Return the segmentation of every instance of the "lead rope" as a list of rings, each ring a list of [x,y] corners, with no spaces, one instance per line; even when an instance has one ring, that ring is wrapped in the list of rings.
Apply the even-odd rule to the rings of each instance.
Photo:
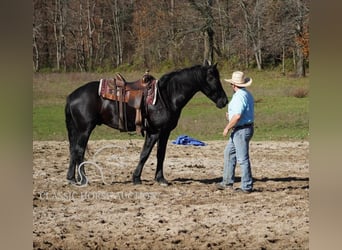
[[[77,171],[78,175],[80,176],[80,180],[76,183],[77,185],[75,186],[82,187],[87,186],[88,182],[88,180],[87,176],[84,176],[86,181],[84,185],[81,184],[83,179],[83,175],[81,172],[81,166],[82,168],[86,164],[93,165],[99,170],[103,184],[107,185],[111,185],[111,183],[108,183],[105,181],[103,173],[102,168],[97,162],[96,158],[99,153],[105,149],[112,148],[119,148],[123,149],[123,147],[117,146],[113,144],[110,144],[106,145],[97,150],[90,161],[84,161],[78,166]],[[131,140],[131,145],[133,144]]]

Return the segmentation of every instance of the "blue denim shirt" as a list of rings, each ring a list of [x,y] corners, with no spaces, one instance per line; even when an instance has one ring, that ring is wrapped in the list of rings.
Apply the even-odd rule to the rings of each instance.
[[[228,105],[228,110],[229,120],[231,120],[234,115],[237,114],[241,114],[241,118],[236,126],[239,126],[254,122],[254,99],[251,93],[244,88],[241,88],[236,91],[233,95],[231,100]]]

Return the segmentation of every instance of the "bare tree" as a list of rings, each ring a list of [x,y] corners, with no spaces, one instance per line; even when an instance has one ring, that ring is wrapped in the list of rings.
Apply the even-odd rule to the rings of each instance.
[[[87,17],[87,29],[88,57],[88,68],[89,70],[93,70],[94,68],[94,52],[95,48],[94,39],[94,34],[96,27],[95,28],[94,17],[94,10],[96,6],[96,2],[95,1],[87,0],[86,4],[87,10],[86,9]]]
[[[33,69],[38,72],[41,68],[48,68],[60,70],[71,70],[90,71],[100,68],[107,69],[127,63],[139,67],[162,67],[163,64],[176,66],[193,64],[206,59],[214,62],[214,58],[241,67],[256,67],[260,70],[269,65],[274,66],[282,64],[282,72],[285,73],[285,62],[293,59],[295,72],[300,76],[305,76],[305,70],[308,65],[309,41],[309,26],[308,22],[309,8],[309,0],[256,0],[252,1],[242,0],[190,0],[186,1],[176,0],[161,1],[157,0],[80,0],[76,1],[58,0],[48,1],[34,0],[33,27],[32,33]]]
[[[262,18],[264,11],[264,6],[262,0],[256,0],[254,6],[252,6],[250,1],[240,0],[240,6],[245,20],[246,30],[246,46],[248,46],[250,41],[252,45],[253,51],[257,65],[257,67],[260,71],[262,68],[262,33],[261,35],[262,29]],[[249,5],[246,3],[249,2]]]
[[[88,71],[87,63],[87,59],[86,46],[84,39],[84,32],[85,34],[84,27],[84,20],[83,22],[84,16],[84,10],[83,3],[81,2],[79,3],[78,16],[78,21],[79,19],[78,26],[78,31],[79,35],[78,36],[76,35],[74,36],[77,42],[78,40],[79,44],[77,44],[78,61],[78,65],[79,65],[81,71]]]
[[[65,38],[66,16],[66,1],[64,0],[55,0],[54,4],[55,4],[54,8],[53,17],[53,25],[54,37],[56,53],[56,68],[58,71],[61,70],[61,63],[64,70],[65,71],[66,70],[65,51]]]
[[[267,35],[273,35],[273,40],[269,40],[269,48],[277,54],[279,49],[282,48],[282,71],[285,75],[285,60],[292,57],[293,65],[293,69],[299,77],[305,76],[306,61],[308,57],[308,17],[309,10],[308,9],[308,1],[296,0],[283,1],[277,0],[277,9],[274,9],[273,15],[269,16],[268,21],[271,25],[267,29]],[[274,53],[272,56],[275,57]]]
[[[192,0],[188,0],[193,8],[199,12],[201,16],[204,20],[204,23],[200,29],[203,33],[204,37],[204,53],[203,57],[208,60],[212,62],[214,61],[214,30],[213,25],[214,27],[214,20],[212,12],[213,2],[212,0],[204,0],[204,2],[200,3],[198,1]]]
[[[230,50],[229,52],[230,46],[229,41],[231,36],[230,27],[231,25],[230,20],[230,16],[229,11],[231,7],[231,0],[226,0],[224,1],[218,1],[217,12],[215,16],[219,17],[217,22],[219,25],[220,34],[217,38],[218,42],[217,41],[218,46],[215,46],[216,50],[215,50],[219,57],[229,58]]]
[[[33,23],[33,33],[32,31],[33,39],[33,69],[36,73],[39,69],[40,59],[40,52],[39,48],[38,41],[40,35],[39,26],[37,28]]]
[[[111,12],[111,18],[112,18],[111,22],[112,44],[113,48],[115,51],[114,55],[115,59],[115,66],[120,66],[123,62],[123,55],[122,36],[121,38],[122,32],[120,26],[119,5],[118,0],[111,0],[107,2],[110,6]]]
[[[297,63],[297,76],[303,77],[306,75],[305,68],[305,53],[304,55],[305,47],[305,41],[307,33],[308,32],[306,28],[308,27],[308,9],[306,5],[305,6],[305,1],[299,0],[294,0],[294,5],[296,6],[297,14],[295,20],[296,41],[295,46],[296,44],[296,52],[298,60]]]

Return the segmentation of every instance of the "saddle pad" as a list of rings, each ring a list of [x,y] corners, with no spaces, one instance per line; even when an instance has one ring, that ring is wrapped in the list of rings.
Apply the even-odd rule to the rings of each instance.
[[[121,94],[120,88],[115,88],[114,83],[114,79],[100,79],[100,82],[98,91],[98,95],[111,100],[118,100]]]
[[[155,105],[157,98],[157,92],[158,84],[158,80],[154,81],[150,84],[150,87],[147,92],[146,103],[146,104],[151,105]]]

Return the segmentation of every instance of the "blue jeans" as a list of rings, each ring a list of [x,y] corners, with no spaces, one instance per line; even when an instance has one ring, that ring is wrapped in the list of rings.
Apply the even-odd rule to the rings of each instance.
[[[222,184],[228,184],[233,185],[235,178],[235,169],[237,162],[240,166],[241,170],[241,189],[246,190],[251,190],[253,187],[253,181],[250,161],[249,156],[249,143],[254,133],[254,127],[252,126],[250,127],[234,130],[233,130],[224,151],[224,164],[223,177]]]

